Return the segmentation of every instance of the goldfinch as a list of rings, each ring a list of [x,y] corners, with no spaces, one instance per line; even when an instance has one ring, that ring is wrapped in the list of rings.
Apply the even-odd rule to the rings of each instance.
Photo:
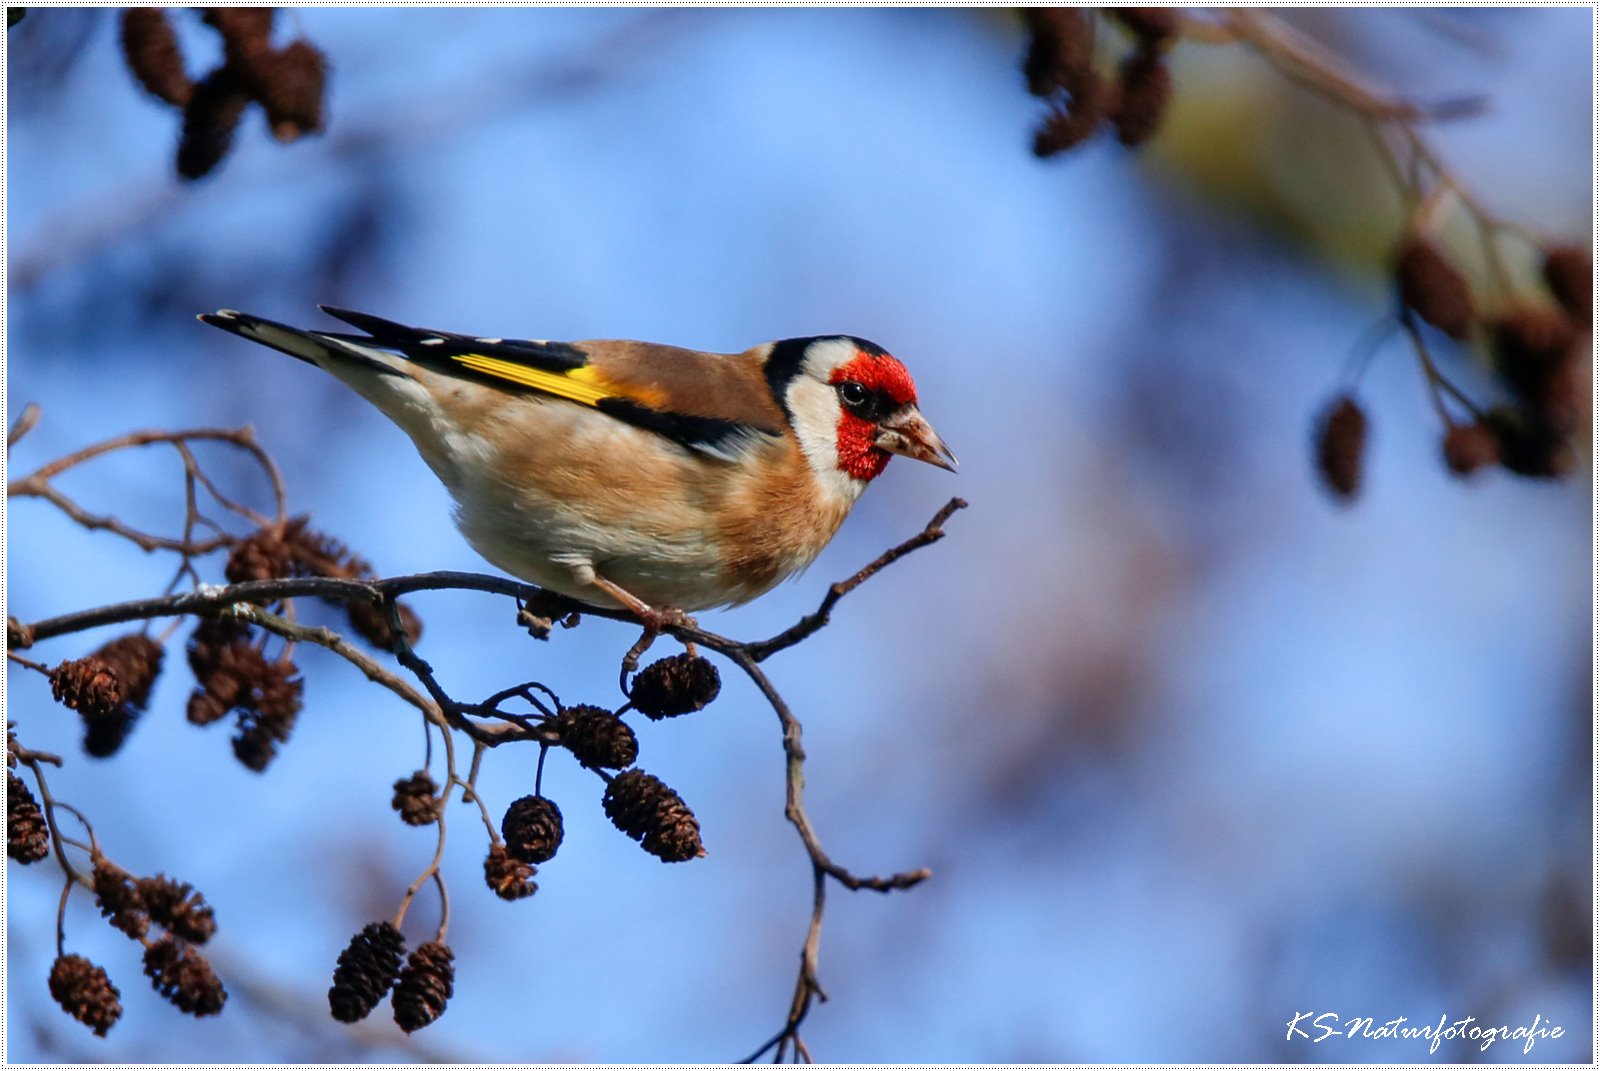
[[[375,316],[324,306],[324,311],[363,333],[303,330],[227,309],[198,319],[321,367],[364,396],[404,431],[454,499],[456,525],[481,557],[513,576],[597,606],[628,609],[650,624],[669,614],[747,602],[809,565],[832,538],[859,495],[896,453],[954,471],[956,459],[919,411],[914,381],[901,362],[873,343],[850,336],[795,338],[760,345],[739,354],[719,354],[650,343],[614,340],[563,342],[476,337],[405,326]]]

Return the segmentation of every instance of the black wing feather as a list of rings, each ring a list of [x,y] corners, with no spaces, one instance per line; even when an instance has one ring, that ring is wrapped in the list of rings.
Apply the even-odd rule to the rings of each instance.
[[[595,406],[599,411],[622,421],[655,433],[694,450],[730,460],[751,443],[775,437],[770,433],[744,423],[723,418],[696,416],[653,409],[629,399],[618,397],[602,398]]]
[[[320,306],[325,313],[369,333],[369,338],[329,332],[329,337],[393,349],[418,363],[463,375],[466,371],[453,363],[452,358],[473,354],[503,359],[550,372],[567,372],[586,365],[589,359],[583,351],[567,343],[506,339],[487,339],[450,332],[408,326],[372,315],[329,306]]]

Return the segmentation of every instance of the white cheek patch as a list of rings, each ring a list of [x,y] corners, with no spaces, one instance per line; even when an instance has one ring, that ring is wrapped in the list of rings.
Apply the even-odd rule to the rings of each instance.
[[[801,374],[821,383],[827,384],[836,370],[856,357],[858,351],[854,343],[846,338],[831,338],[814,341],[806,352]]]
[[[791,383],[786,395],[786,401],[802,451],[826,492],[852,504],[865,488],[866,482],[850,475],[839,466],[838,437],[841,409],[833,388],[806,375],[800,375]]]

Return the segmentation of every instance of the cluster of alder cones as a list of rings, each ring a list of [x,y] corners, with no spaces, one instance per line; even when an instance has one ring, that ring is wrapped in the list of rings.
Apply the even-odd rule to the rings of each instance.
[[[687,652],[654,662],[634,675],[627,704],[617,711],[589,705],[565,706],[540,718],[542,748],[559,747],[607,780],[601,806],[613,825],[663,862],[683,862],[705,855],[697,818],[676,792],[659,779],[633,766],[638,756],[637,738],[621,716],[633,709],[656,721],[702,710],[720,694],[720,677],[712,663],[697,654]],[[395,1023],[409,1033],[433,1023],[442,1014],[453,991],[453,955],[440,934],[407,955],[397,921],[371,922],[355,935],[338,958],[328,995],[331,1017],[346,1024],[365,1019],[390,992]],[[492,835],[483,875],[488,888],[503,900],[516,901],[536,894],[538,868],[555,857],[564,837],[562,812],[536,785],[534,793],[515,800],[504,812],[498,838]],[[439,822],[445,800],[435,779],[425,768],[395,782],[392,806],[406,825],[425,826]]]
[[[164,8],[128,8],[121,15],[121,44],[128,68],[148,93],[183,112],[182,132],[176,158],[176,169],[182,178],[197,179],[211,172],[229,153],[238,124],[252,101],[263,108],[274,137],[285,142],[322,130],[324,123],[324,96],[327,68],[325,56],[305,39],[298,39],[280,49],[270,44],[275,9],[252,7],[215,7],[198,9],[205,24],[216,30],[222,39],[223,61],[197,82],[189,76],[176,34]]]
[[[1088,9],[1044,7],[1021,9],[1031,39],[1022,65],[1030,93],[1045,99],[1052,108],[1035,132],[1034,154],[1049,157],[1085,143],[1101,129],[1112,129],[1123,146],[1134,147],[1147,142],[1158,130],[1172,92],[1171,74],[1163,57],[1177,39],[1181,25],[1181,13],[1167,8],[1107,8],[1100,11],[1133,38],[1133,46],[1119,64],[1114,79],[1104,75],[1095,64],[1095,31],[1098,21]]]
[[[186,655],[197,684],[187,703],[187,719],[197,726],[208,726],[231,714],[235,717],[234,754],[244,766],[262,773],[289,738],[302,706],[303,681],[286,647],[278,656],[267,655],[267,637],[236,619],[202,617],[186,645]],[[114,639],[83,658],[66,660],[48,671],[54,698],[79,714],[84,726],[83,747],[88,756],[105,759],[120,750],[146,706],[165,659],[162,643],[138,631]],[[369,564],[333,539],[310,528],[304,516],[259,529],[233,546],[223,572],[230,583],[296,577],[370,579],[374,574]],[[394,636],[387,614],[371,603],[339,603],[354,631],[379,650],[392,650]],[[415,644],[421,633],[421,621],[407,605],[395,607],[408,641]],[[27,636],[11,636],[12,650],[27,646]]]
[[[1438,394],[1444,421],[1441,449],[1447,469],[1460,477],[1493,465],[1522,477],[1545,478],[1564,476],[1577,462],[1571,439],[1584,427],[1589,413],[1587,384],[1592,346],[1593,266],[1590,251],[1576,246],[1553,244],[1539,250],[1543,293],[1522,294],[1485,309],[1465,275],[1437,240],[1413,228],[1402,241],[1393,268],[1403,322],[1424,357],[1423,369],[1433,391],[1444,391],[1469,414],[1465,421],[1452,418]],[[1341,499],[1352,499],[1360,489],[1368,427],[1367,416],[1353,396],[1344,393],[1331,401],[1319,419],[1316,440],[1317,464],[1327,486]],[[1489,354],[1495,377],[1509,400],[1481,410],[1426,357],[1430,341],[1419,320],[1455,344],[1477,344]]]
[[[212,910],[192,887],[164,876],[134,877],[110,861],[90,834],[88,882],[101,913],[111,925],[144,947],[143,968],[158,993],[182,1011],[199,1017],[220,1013],[228,993],[199,948],[216,932]],[[203,617],[185,649],[197,683],[186,704],[188,721],[204,726],[235,714],[234,755],[247,767],[261,773],[289,737],[301,707],[302,680],[287,652],[268,658],[265,637],[236,619]],[[122,747],[146,708],[164,663],[163,642],[141,631],[111,639],[89,654],[46,669],[54,698],[80,716],[85,754],[107,759]],[[263,528],[234,544],[224,571],[231,584],[280,577],[320,576],[368,579],[371,567],[334,540],[311,529],[303,516]],[[70,1015],[103,1037],[121,1016],[120,992],[103,969],[81,955],[61,953],[48,978],[51,995]],[[47,793],[42,803],[16,771],[19,749],[7,726],[7,856],[25,866],[40,862],[52,854],[52,803]],[[388,618],[369,605],[338,604],[348,612],[352,628],[375,646],[388,649],[395,637]],[[28,631],[8,618],[8,650],[19,651],[32,645]],[[407,607],[396,607],[405,634],[415,642],[422,624]],[[38,773],[40,761],[59,762],[23,751],[22,757]]]
[[[639,741],[623,717],[632,710],[656,721],[705,709],[720,693],[720,675],[706,658],[690,651],[658,660],[633,674],[625,704],[615,710],[589,705],[545,707],[528,716],[542,749],[561,748],[607,782],[601,806],[613,825],[663,862],[682,862],[705,855],[698,820],[679,795],[659,779],[636,767]],[[269,658],[265,637],[237,618],[203,617],[185,648],[197,684],[187,703],[187,720],[202,726],[236,715],[235,757],[260,773],[288,739],[301,707],[302,681],[287,652]],[[161,995],[191,1015],[217,1014],[227,994],[198,948],[215,930],[210,908],[189,887],[162,877],[135,879],[92,848],[92,883],[97,905],[113,926],[145,945],[145,970]],[[395,1021],[408,1032],[427,1026],[442,1014],[453,990],[453,957],[441,934],[406,955],[397,920],[368,925],[340,956],[329,998],[333,1018],[350,1023],[365,1017],[391,989]],[[117,752],[146,708],[164,661],[163,643],[138,631],[109,641],[90,654],[47,669],[54,697],[82,717],[86,753],[103,758]],[[231,584],[297,577],[371,579],[369,564],[298,517],[262,527],[233,544],[223,572]],[[536,790],[509,805],[483,865],[486,884],[497,896],[512,902],[535,894],[537,868],[554,857],[564,837],[561,810],[540,792]],[[50,992],[68,1013],[102,1036],[121,1016],[120,994],[103,969],[80,956],[62,954],[51,973]],[[24,865],[39,862],[51,853],[50,796],[42,805],[17,774],[8,772],[7,819],[8,855]],[[408,826],[440,823],[447,796],[424,768],[394,783],[393,807]],[[339,603],[354,630],[375,647],[392,650],[399,639],[387,610],[362,603]],[[407,646],[420,637],[421,622],[407,607],[394,607]],[[8,620],[8,643],[16,651],[31,645],[26,630]],[[156,939],[148,935],[153,922],[167,931]],[[18,761],[8,733],[8,764]],[[532,684],[506,694],[533,695]]]
[[[143,970],[156,992],[183,1012],[200,1018],[220,1013],[227,999],[225,988],[200,949],[217,931],[213,910],[191,885],[161,874],[137,878],[115,864],[92,843],[88,881],[98,910],[111,926],[142,947]],[[71,1016],[103,1038],[121,1016],[120,992],[104,968],[77,954],[68,954],[62,949],[52,966],[47,983],[52,997]],[[8,728],[7,751],[7,829],[9,857],[23,865],[37,863],[51,854],[50,823],[28,786],[13,772],[18,762],[18,748]]]

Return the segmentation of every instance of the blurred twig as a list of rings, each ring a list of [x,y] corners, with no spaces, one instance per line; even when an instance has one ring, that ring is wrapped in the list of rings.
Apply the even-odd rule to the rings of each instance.
[[[1481,113],[1487,102],[1482,96],[1424,104],[1387,95],[1353,72],[1343,60],[1318,42],[1293,27],[1280,16],[1251,9],[1233,9],[1222,12],[1215,20],[1190,16],[1184,21],[1184,37],[1209,43],[1239,43],[1250,48],[1287,77],[1372,120],[1410,122],[1467,117]]]

